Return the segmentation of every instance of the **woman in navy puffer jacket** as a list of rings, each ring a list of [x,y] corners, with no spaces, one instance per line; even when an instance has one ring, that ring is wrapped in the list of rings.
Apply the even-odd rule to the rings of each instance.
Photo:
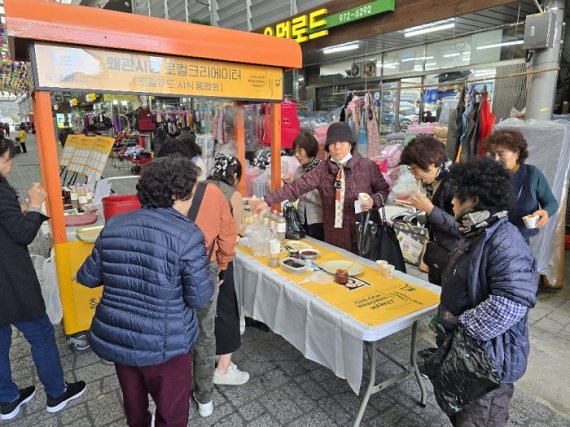
[[[525,374],[530,346],[528,335],[528,312],[535,305],[537,288],[536,273],[536,263],[527,244],[514,225],[508,222],[508,210],[512,206],[511,177],[501,165],[487,158],[476,158],[466,163],[453,165],[448,176],[453,186],[453,208],[461,238],[450,255],[449,263],[443,274],[441,298],[438,316],[443,327],[449,333],[460,327],[481,346],[493,365],[500,379],[500,386],[474,400],[450,418],[454,426],[505,426],[508,420],[510,404],[514,391],[514,383]]]
[[[198,327],[195,309],[207,303],[213,292],[203,234],[187,216],[198,172],[190,160],[179,158],[155,159],[144,171],[137,188],[142,209],[116,216],[109,220],[96,242],[93,250],[78,272],[77,280],[88,287],[105,286],[93,320],[90,337],[93,350],[103,359],[114,362],[123,393],[127,421],[130,426],[151,425],[151,416],[148,411],[148,393],[156,403],[156,425],[187,426],[189,410],[192,356],[191,352],[198,336]]]

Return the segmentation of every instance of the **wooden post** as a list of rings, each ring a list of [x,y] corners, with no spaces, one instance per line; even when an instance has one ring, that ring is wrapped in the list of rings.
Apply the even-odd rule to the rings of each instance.
[[[60,171],[57,153],[57,144],[55,138],[55,130],[53,125],[51,101],[49,92],[43,91],[36,91],[34,97],[34,115],[37,138],[38,151],[40,156],[40,166],[42,173],[43,185],[46,190],[47,194],[46,204],[51,221],[52,234],[54,243],[62,243],[67,242],[67,238],[63,212],[63,204],[61,190]]]
[[[236,151],[237,157],[242,167],[242,176],[238,186],[238,190],[245,198],[246,194],[246,170],[245,147],[245,113],[243,103],[236,101],[234,103],[234,124],[236,143]]]

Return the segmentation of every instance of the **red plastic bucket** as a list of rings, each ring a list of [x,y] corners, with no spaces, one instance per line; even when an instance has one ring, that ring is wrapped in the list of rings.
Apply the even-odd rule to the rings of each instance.
[[[111,217],[118,214],[141,208],[141,204],[136,195],[119,195],[115,196],[104,197],[102,200],[103,212],[105,220],[107,220]]]

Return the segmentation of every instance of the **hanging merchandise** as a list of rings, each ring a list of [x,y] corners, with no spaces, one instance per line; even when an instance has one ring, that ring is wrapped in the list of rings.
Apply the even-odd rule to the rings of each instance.
[[[354,95],[352,99],[348,104],[346,110],[346,121],[356,137],[359,135],[359,131],[360,117],[361,116],[360,109],[360,104],[361,104],[359,96]]]
[[[155,130],[155,124],[153,121],[152,113],[149,107],[145,106],[141,106],[137,111],[137,117],[136,126],[137,130],[147,132]]]
[[[480,124],[479,146],[478,153],[481,157],[485,155],[484,142],[487,137],[491,134],[493,127],[495,123],[496,117],[491,111],[491,105],[488,92],[484,86],[481,102],[480,115],[481,115]]]
[[[344,122],[346,122],[348,117],[347,116],[348,114],[347,109],[349,102],[352,100],[353,96],[352,90],[347,92],[347,97],[344,103],[341,107],[340,115],[339,116],[339,121]]]
[[[462,134],[462,123],[461,119],[465,108],[465,86],[460,93],[456,109],[450,112],[447,137],[446,152],[447,157],[454,160],[456,159],[459,147],[461,134]]]
[[[293,149],[293,141],[300,131],[300,123],[297,112],[297,106],[294,102],[288,101],[281,102],[281,149]],[[272,136],[271,113],[269,104],[264,104],[263,109],[264,113],[263,120],[263,125],[261,143],[264,146],[268,146],[271,144]]]
[[[466,109],[463,117],[466,118],[465,132],[462,136],[460,149],[460,153],[458,155],[458,160],[461,162],[465,162],[470,159],[478,156],[480,127],[480,118],[481,96],[474,87],[471,92],[470,101],[471,106],[470,110]]]
[[[381,155],[381,147],[378,123],[378,118],[374,100],[371,93],[368,92],[365,96],[364,105],[365,105],[364,114],[366,123],[367,137],[368,135],[366,157],[371,158]]]
[[[361,114],[361,118],[358,129],[358,151],[362,156],[366,156],[367,146],[367,135],[366,116],[366,112],[363,113],[365,114]]]
[[[284,149],[293,149],[293,141],[300,131],[300,124],[297,112],[297,107],[296,103],[289,101],[281,102],[281,147]]]

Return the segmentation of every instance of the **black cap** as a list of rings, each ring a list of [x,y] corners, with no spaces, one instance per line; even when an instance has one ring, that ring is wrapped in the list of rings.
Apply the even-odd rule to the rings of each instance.
[[[352,145],[356,145],[356,140],[354,134],[352,130],[346,122],[333,122],[329,127],[327,131],[327,136],[326,140],[325,147],[328,151],[328,145],[332,144],[332,143],[344,141],[348,142]]]

